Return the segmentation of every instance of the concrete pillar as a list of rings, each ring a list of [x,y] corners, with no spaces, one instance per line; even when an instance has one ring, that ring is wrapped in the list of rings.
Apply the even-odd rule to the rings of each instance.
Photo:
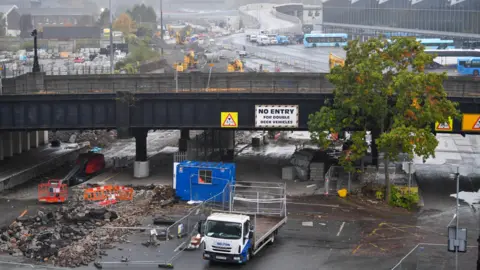
[[[48,131],[38,131],[39,136],[38,141],[39,139],[39,145],[47,145],[49,141],[48,136]]]
[[[30,147],[33,148],[38,148],[39,144],[39,132],[37,131],[34,131],[30,132]]]
[[[31,150],[30,149],[31,144],[30,139],[30,132],[21,132],[22,138],[22,150],[23,152]]]
[[[13,144],[12,137],[12,132],[5,132],[2,137],[3,145],[3,149],[4,157],[9,157],[13,156],[13,147],[12,142]]]
[[[188,149],[188,142],[190,139],[190,130],[188,129],[181,129],[181,135],[179,141],[179,152],[186,152]]]
[[[12,132],[13,143],[13,153],[16,154],[21,154],[22,152],[23,147],[22,146],[22,132]]]
[[[134,130],[133,133],[135,137],[136,149],[136,155],[134,165],[134,178],[144,178],[149,176],[149,162],[147,159],[147,136],[148,130],[142,129]]]
[[[3,137],[2,139],[3,134],[1,132],[0,134],[0,161],[4,160],[3,141]]]
[[[235,131],[233,130],[221,130],[220,136],[220,140],[222,148],[225,149],[225,154],[222,160],[228,162],[232,162],[234,158],[234,151],[235,145],[234,141],[235,137]]]

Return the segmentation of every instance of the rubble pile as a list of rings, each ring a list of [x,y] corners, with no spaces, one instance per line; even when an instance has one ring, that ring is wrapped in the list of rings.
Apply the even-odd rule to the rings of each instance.
[[[142,220],[165,206],[170,206],[175,202],[173,189],[169,186],[156,186],[134,187],[136,194],[143,193],[143,197],[138,198],[135,196],[134,201],[120,202],[113,206],[115,211],[105,208],[101,208],[96,204],[88,204],[84,201],[72,201],[50,212],[39,211],[35,216],[26,216],[20,217],[8,227],[0,228],[0,252],[6,252],[15,256],[22,256],[39,261],[46,262],[63,267],[76,267],[89,264],[97,259],[100,255],[105,254],[105,249],[113,248],[115,243],[127,241],[127,237],[132,231],[124,228],[142,225]]]
[[[92,146],[99,146],[104,147],[109,145],[115,141],[117,137],[116,131],[98,130],[88,130],[86,131],[65,131],[49,132],[49,141],[58,140],[62,142],[76,143],[85,142],[89,141]]]
[[[0,230],[0,251],[7,252],[12,255],[17,256],[23,256],[40,261],[48,261],[53,257],[58,255],[60,249],[71,244],[75,241],[82,239],[92,231],[108,222],[114,220],[119,217],[116,212],[107,210],[102,208],[88,208],[82,205],[75,204],[68,207],[64,206],[57,209],[56,211],[47,213],[40,211],[34,216],[26,216],[20,217],[9,226]]]

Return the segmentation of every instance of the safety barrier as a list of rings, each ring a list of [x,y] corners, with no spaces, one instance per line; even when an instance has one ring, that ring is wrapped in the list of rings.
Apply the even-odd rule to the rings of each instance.
[[[134,192],[133,188],[126,187],[122,186],[100,186],[102,187],[89,188],[84,191],[84,201],[111,201],[113,200],[117,201],[133,201]]]
[[[43,183],[38,185],[38,199],[40,202],[53,203],[65,202],[67,200],[68,196],[68,186],[67,184],[63,184],[62,185],[61,180],[50,180],[46,183]]]

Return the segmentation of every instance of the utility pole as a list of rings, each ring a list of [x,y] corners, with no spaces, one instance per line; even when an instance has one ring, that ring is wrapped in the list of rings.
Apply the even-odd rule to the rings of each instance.
[[[34,61],[33,65],[32,72],[40,72],[40,68],[38,58],[38,50],[37,35],[38,33],[36,29],[34,29],[31,34],[32,37],[33,35],[34,41]]]
[[[160,0],[160,23],[161,31],[160,29],[161,44],[160,42],[161,50],[161,51],[162,56],[164,52],[163,49],[163,43],[164,39],[163,26],[163,0]]]
[[[109,34],[110,42],[110,73],[113,74],[114,74],[114,59],[113,40],[113,21],[112,4],[112,0],[109,0],[109,28],[110,36]]]

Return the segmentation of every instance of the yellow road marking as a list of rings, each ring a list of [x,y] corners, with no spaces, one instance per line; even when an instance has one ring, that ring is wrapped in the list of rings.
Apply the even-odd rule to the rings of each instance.
[[[363,244],[359,244],[352,252],[352,254],[354,254],[360,249]]]

